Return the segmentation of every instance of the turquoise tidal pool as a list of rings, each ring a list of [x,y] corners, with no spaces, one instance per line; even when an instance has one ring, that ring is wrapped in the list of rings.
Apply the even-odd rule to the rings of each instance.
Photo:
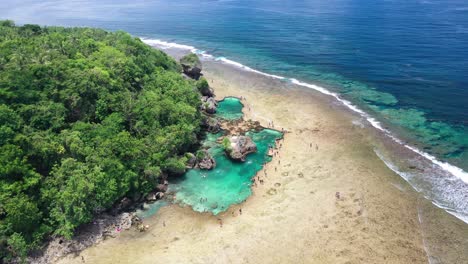
[[[251,186],[251,179],[258,171],[262,169],[264,163],[271,161],[271,157],[268,156],[268,148],[275,145],[276,140],[282,137],[282,133],[274,130],[266,129],[259,132],[248,132],[247,135],[250,136],[257,145],[258,151],[248,155],[245,162],[236,162],[229,159],[225,154],[221,145],[215,142],[222,135],[218,134],[208,134],[204,144],[205,146],[209,146],[208,151],[214,158],[217,164],[215,168],[211,170],[207,170],[191,169],[183,176],[174,180],[170,185],[170,190],[176,192],[175,202],[182,205],[189,205],[194,211],[201,212],[210,212],[216,215],[228,209],[231,205],[240,203],[247,199],[252,193]]]
[[[227,97],[218,103],[218,105],[216,115],[221,118],[227,120],[235,120],[240,119],[243,115],[242,110],[243,106],[239,99],[234,97]]]

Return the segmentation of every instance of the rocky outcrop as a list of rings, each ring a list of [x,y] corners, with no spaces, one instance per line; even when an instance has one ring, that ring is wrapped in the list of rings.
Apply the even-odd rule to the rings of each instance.
[[[217,133],[220,131],[221,127],[221,125],[218,119],[217,118],[209,117],[206,116],[203,120],[203,121],[202,125],[205,130],[211,133]]]
[[[180,63],[183,69],[184,74],[196,80],[200,79],[202,69],[202,65],[197,55],[192,53],[185,56],[180,59]]]
[[[197,159],[195,155],[192,153],[186,153],[185,155],[187,159],[186,167],[187,169],[191,169],[195,167],[197,163]]]
[[[213,89],[209,87],[204,88],[200,89],[200,93],[204,96],[213,97],[215,96],[214,93]]]
[[[254,131],[258,132],[264,129],[260,124],[258,121],[247,120],[241,119],[237,119],[239,120],[221,120],[221,129],[225,131],[227,135],[242,135],[248,132],[249,131]]]
[[[216,162],[212,156],[211,156],[207,150],[202,149],[202,150],[197,151],[196,155],[195,155],[191,153],[187,153],[186,156],[188,159],[186,166],[187,170],[188,169],[198,168],[204,170],[210,170],[216,166]],[[156,191],[167,192],[167,187],[165,190],[161,190],[157,187]]]
[[[201,150],[197,152],[197,167],[203,170],[209,170],[213,169],[216,165],[216,162],[213,157],[209,154],[207,150]]]
[[[184,166],[179,166],[179,164],[176,165],[178,166],[171,166],[167,168],[166,169],[169,175],[175,176],[179,176],[184,174],[186,171],[186,167]]]
[[[216,113],[217,105],[217,103],[215,99],[211,97],[204,96],[201,98],[202,102],[201,110],[209,114],[213,114]]]
[[[226,152],[231,159],[239,161],[245,161],[245,157],[250,153],[252,153],[257,151],[257,147],[256,145],[250,137],[246,136],[232,136],[230,137],[226,137],[223,141],[223,148],[224,146]]]
[[[150,193],[146,196],[146,200],[150,202],[152,202],[162,199],[164,196],[164,192],[152,192]]]
[[[201,79],[197,81],[196,86],[198,90],[202,95],[202,96],[213,97],[214,97],[214,91],[213,89],[209,87],[208,81],[206,79],[202,77],[203,78],[199,78]]]
[[[26,261],[26,263],[36,263],[40,264],[53,263],[57,262],[61,258],[69,254],[76,253],[76,254],[89,247],[102,241],[107,237],[116,237],[124,230],[128,230],[133,226],[137,226],[143,222],[133,213],[123,213],[116,216],[104,213],[98,216],[90,223],[82,225],[75,232],[73,239],[68,239],[58,236],[53,236],[46,247],[42,250],[31,254]]]
[[[121,199],[112,211],[116,213],[121,212],[128,209],[133,203],[134,202],[130,199],[126,197],[125,197]]]
[[[166,192],[168,189],[168,184],[158,184],[155,190],[159,192]]]

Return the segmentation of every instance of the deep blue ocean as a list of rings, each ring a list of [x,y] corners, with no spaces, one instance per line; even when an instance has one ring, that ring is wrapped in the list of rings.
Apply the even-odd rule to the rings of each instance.
[[[308,0],[304,1],[272,0],[145,0],[98,0],[2,0],[0,4],[0,19],[11,19],[20,24],[33,23],[44,25],[83,26],[101,27],[110,30],[125,30],[137,36],[189,45],[218,57],[222,56],[264,72],[294,78],[304,82],[317,84],[339,94],[368,113],[417,148],[468,172],[468,2],[464,0]],[[461,195],[468,196],[468,190],[461,188]]]

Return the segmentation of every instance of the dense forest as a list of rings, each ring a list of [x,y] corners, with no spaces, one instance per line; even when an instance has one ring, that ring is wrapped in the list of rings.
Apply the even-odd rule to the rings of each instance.
[[[33,25],[16,26],[12,21],[0,21],[0,259],[23,256],[31,250],[40,246],[46,237],[55,234],[69,239],[79,225],[90,221],[94,215],[109,208],[123,197],[133,197],[151,192],[162,174],[184,171],[186,159],[184,154],[196,143],[201,121],[199,110],[200,100],[195,83],[182,77],[180,65],[162,52],[151,48],[138,39],[123,32],[108,32],[98,29],[80,28],[44,27]]]

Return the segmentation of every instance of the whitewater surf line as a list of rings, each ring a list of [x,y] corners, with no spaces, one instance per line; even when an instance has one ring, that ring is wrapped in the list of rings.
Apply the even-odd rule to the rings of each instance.
[[[406,172],[400,171],[399,168],[390,161],[385,158],[380,151],[375,148],[374,147],[374,152],[385,165],[391,170],[395,173],[397,174],[407,182],[408,182],[413,189],[419,193],[422,193],[425,199],[429,200],[432,204],[444,210],[450,214],[456,217],[464,222],[468,224],[468,217],[465,212],[460,213],[459,211],[453,208],[450,208],[439,203],[425,194],[421,188],[416,185],[411,183],[411,174]],[[403,190],[396,186],[395,187],[401,191],[403,191]]]
[[[216,57],[192,46],[165,41],[157,39],[141,38],[143,42],[151,46],[155,46],[161,49],[176,49],[187,50],[200,56],[203,58],[221,62],[251,72],[275,79],[289,81],[295,85],[315,90],[323,94],[331,96],[352,111],[358,114],[369,122],[373,127],[377,129],[397,143],[401,145],[429,161],[451,175],[465,183],[468,184],[468,173],[464,171],[460,168],[446,162],[440,161],[436,157],[407,144],[398,138],[390,131],[382,127],[380,122],[370,115],[353,104],[349,101],[340,97],[339,93],[332,92],[320,86],[300,81],[294,78],[289,78],[282,76],[266,73],[252,68],[235,61],[222,57]],[[468,223],[463,217],[457,216],[461,220]],[[404,176],[403,178],[412,185]],[[454,213],[446,209],[449,213],[453,214]]]

